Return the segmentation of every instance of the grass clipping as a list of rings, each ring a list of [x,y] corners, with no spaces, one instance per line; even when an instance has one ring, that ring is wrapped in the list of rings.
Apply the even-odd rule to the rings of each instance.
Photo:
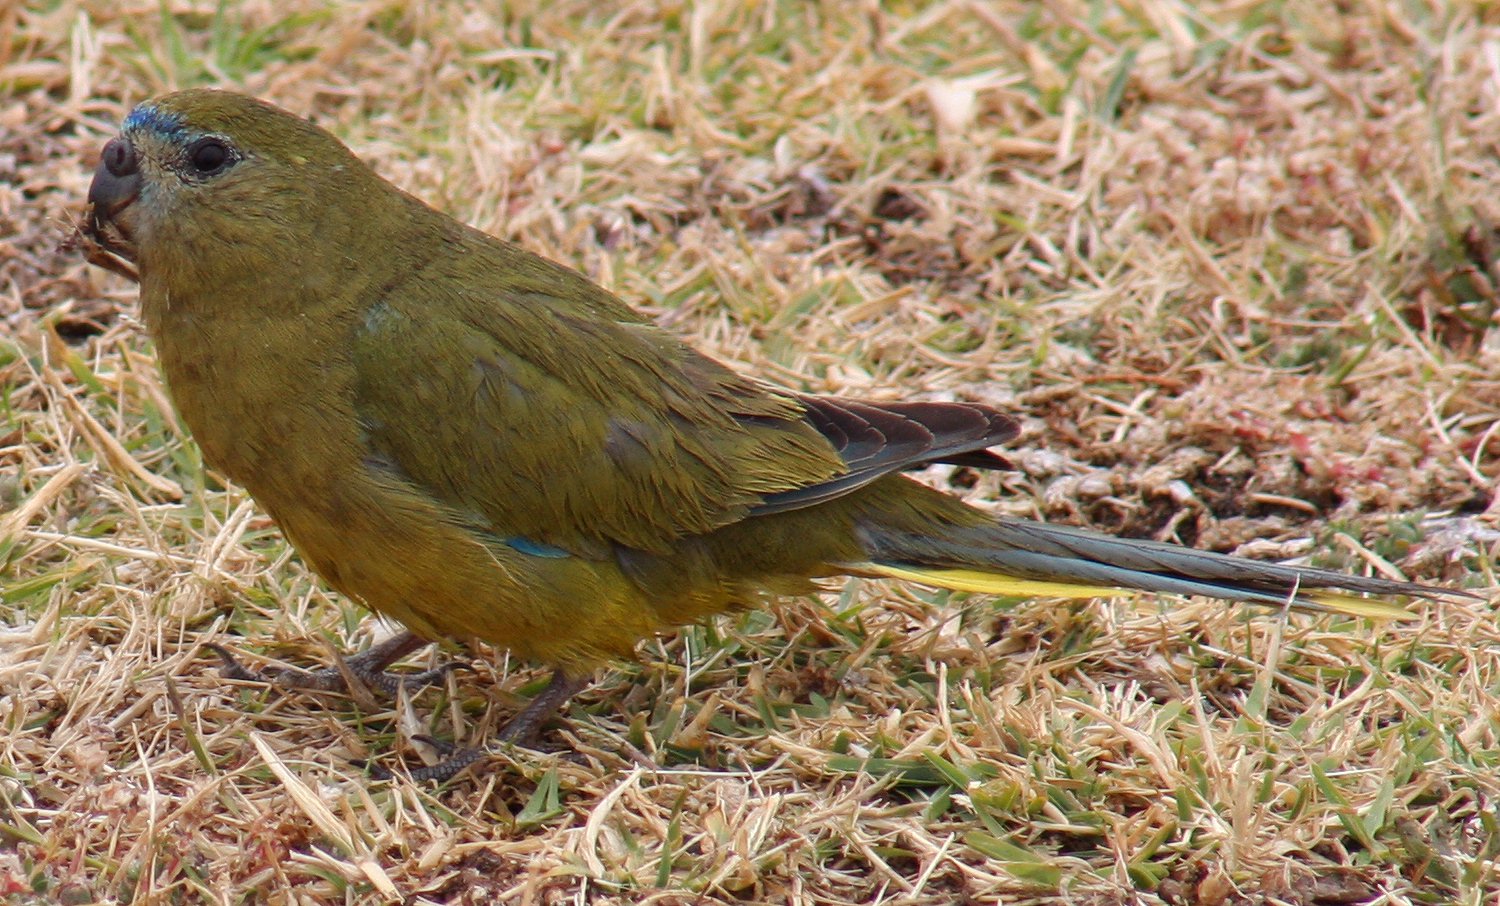
[[[173,86],[234,85],[316,117],[403,186],[479,226],[585,270],[712,354],[811,392],[987,400],[1026,420],[1010,475],[932,469],[929,479],[998,511],[1489,591],[1500,398],[1494,262],[1500,31],[1484,4],[1125,3],[737,4],[607,8],[581,2],[507,4],[504,15],[440,4],[164,4],[129,12],[69,1],[0,9],[0,382],[5,394],[0,436],[0,899],[18,903],[897,903],[1046,901],[1172,903],[1489,902],[1496,896],[1499,631],[1484,602],[1434,602],[1405,624],[1237,613],[1215,601],[970,599],[869,581],[655,639],[568,707],[555,753],[499,752],[494,771],[444,787],[366,781],[353,760],[431,757],[417,737],[479,742],[540,687],[537,673],[480,648],[470,670],[410,699],[285,696],[220,680],[205,643],[225,643],[262,662],[317,664],[391,631],[318,585],[243,493],[204,473],[131,318],[134,288],[59,246],[79,214],[97,151],[131,103]]]

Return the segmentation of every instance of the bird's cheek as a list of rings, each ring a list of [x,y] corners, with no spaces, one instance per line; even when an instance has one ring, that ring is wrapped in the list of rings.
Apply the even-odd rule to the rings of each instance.
[[[164,199],[148,184],[132,202],[115,210],[108,218],[109,228],[119,244],[124,246],[129,257],[136,260],[143,255],[150,257],[161,251],[159,247],[162,240],[168,240],[177,231],[171,227],[174,221],[181,222],[180,212],[163,211]]]
[[[115,212],[109,218],[109,222],[120,232],[131,237],[138,237],[142,231],[141,207],[137,204],[132,204]]]
[[[107,250],[128,260],[135,260],[139,247],[141,230],[139,220],[133,205],[115,211],[107,216],[95,216],[92,220],[92,234],[94,239]]]

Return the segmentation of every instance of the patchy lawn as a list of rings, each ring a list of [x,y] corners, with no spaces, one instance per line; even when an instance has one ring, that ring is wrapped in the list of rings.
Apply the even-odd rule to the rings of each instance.
[[[322,587],[243,492],[208,472],[174,414],[134,315],[135,288],[64,249],[101,146],[133,102],[190,84],[237,87],[310,115],[402,186],[465,220],[584,270],[711,354],[784,385],[820,392],[991,401],[1024,419],[1010,474],[934,468],[929,479],[996,511],[1493,592],[1500,377],[1496,252],[1500,237],[1500,13],[1480,2],[1046,2],[600,4],[578,0],[492,4],[60,2],[0,8],[0,720],[0,899],[20,903],[985,903],[1482,903],[1499,896],[1500,630],[1488,603],[1430,602],[1403,626],[1236,611],[1213,601],[1140,598],[1079,605],[955,596],[861,581],[650,641],[567,708],[552,752],[504,751],[492,771],[444,786],[368,780],[352,760],[430,757],[411,735],[479,742],[540,687],[545,674],[484,647],[430,655],[473,659],[442,688],[395,702],[285,694],[220,680],[209,641],[264,662],[317,663],[391,631]]]

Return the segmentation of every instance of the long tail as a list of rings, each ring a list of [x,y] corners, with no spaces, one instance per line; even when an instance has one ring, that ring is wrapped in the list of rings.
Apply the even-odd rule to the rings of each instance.
[[[1064,526],[1017,520],[915,533],[865,524],[860,530],[869,558],[868,562],[842,564],[853,573],[896,578],[954,590],[1019,596],[1098,597],[1139,591],[1208,596],[1270,606],[1389,619],[1410,619],[1414,614],[1396,603],[1363,595],[1431,597],[1466,593],[1406,582],[1350,575],[1328,570],[1257,561],[1147,540],[1120,538]]]

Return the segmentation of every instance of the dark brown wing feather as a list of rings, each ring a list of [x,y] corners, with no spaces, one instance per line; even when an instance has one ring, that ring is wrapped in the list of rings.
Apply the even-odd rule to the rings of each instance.
[[[1012,440],[1020,431],[1017,422],[994,409],[979,404],[934,402],[898,402],[888,403],[806,396],[799,399],[807,407],[804,419],[828,440],[848,467],[848,472],[835,478],[798,489],[768,495],[751,511],[753,516],[799,509],[844,495],[888,474],[932,463],[944,463],[981,468],[1010,468],[1010,462],[987,448]]]

